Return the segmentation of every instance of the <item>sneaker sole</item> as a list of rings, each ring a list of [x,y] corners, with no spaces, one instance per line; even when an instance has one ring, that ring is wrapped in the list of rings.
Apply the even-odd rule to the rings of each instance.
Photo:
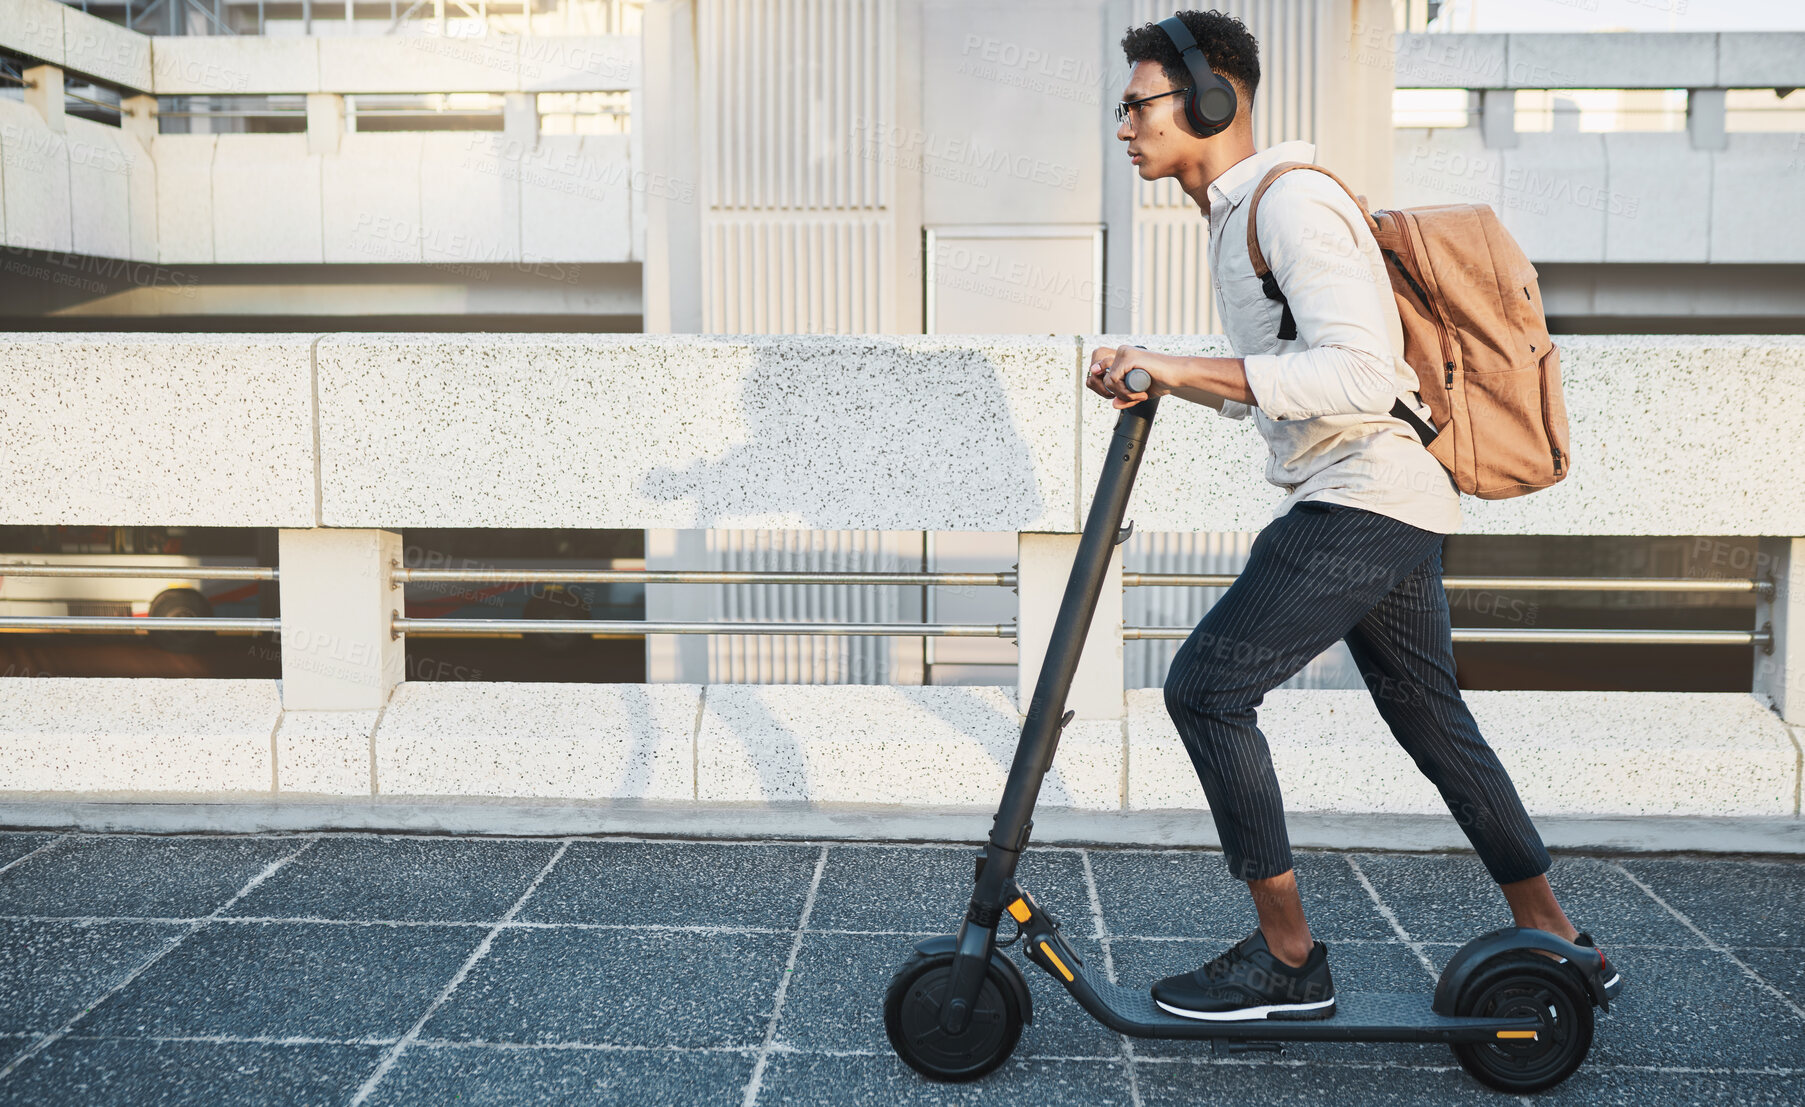
[[[1314,1003],[1269,1005],[1219,1012],[1190,1011],[1174,1007],[1156,999],[1155,1003],[1160,1009],[1179,1017],[1207,1021],[1240,1021],[1272,1019],[1283,1020],[1311,1020],[1331,1017],[1335,1012],[1335,999],[1330,999]]]

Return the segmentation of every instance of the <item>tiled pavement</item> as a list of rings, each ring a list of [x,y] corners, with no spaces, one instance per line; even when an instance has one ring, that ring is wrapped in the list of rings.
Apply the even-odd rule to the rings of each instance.
[[[1215,1057],[1206,1043],[1128,1042],[1101,1029],[1031,966],[1036,1018],[1010,1064],[978,1084],[945,1087],[921,1081],[888,1052],[878,1011],[887,978],[917,935],[952,931],[968,886],[972,846],[363,836],[358,834],[156,837],[0,833],[0,1104],[116,1104],[918,1104],[1425,1104],[1510,1102],[1474,1083],[1442,1046],[1327,1044],[1292,1046],[1282,1057]],[[1550,878],[1578,925],[1592,930],[1626,973],[1626,994],[1599,1026],[1588,1064],[1562,1087],[1529,1100],[1561,1104],[1805,1104],[1805,861],[1561,856]],[[1021,878],[1073,931],[1081,952],[1135,982],[1196,964],[1252,929],[1251,909],[1214,852],[1032,848]],[[1342,989],[1429,989],[1439,966],[1464,938],[1508,922],[1502,900],[1471,856],[1299,853],[1299,880]]]

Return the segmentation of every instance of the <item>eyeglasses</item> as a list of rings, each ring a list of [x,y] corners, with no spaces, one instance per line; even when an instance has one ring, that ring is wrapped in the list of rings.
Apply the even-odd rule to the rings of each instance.
[[[1152,100],[1189,91],[1189,87],[1185,87],[1128,101],[1121,102],[1116,106],[1115,113],[1118,123],[1125,121],[1130,111]]]

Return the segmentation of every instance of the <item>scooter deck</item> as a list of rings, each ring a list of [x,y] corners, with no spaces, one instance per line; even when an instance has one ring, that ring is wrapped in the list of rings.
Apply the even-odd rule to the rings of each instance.
[[[1306,1020],[1261,1019],[1230,1021],[1204,1021],[1177,1016],[1158,1008],[1147,989],[1134,989],[1095,978],[1083,966],[1075,966],[1073,981],[1061,981],[1085,1009],[1109,1028],[1134,1037],[1274,1041],[1385,1041],[1438,1043],[1495,1040],[1501,1031],[1515,1037],[1538,1028],[1537,1018],[1477,1018],[1442,1016],[1431,1009],[1431,996],[1408,993],[1345,993],[1337,995],[1337,1012],[1328,1019]]]

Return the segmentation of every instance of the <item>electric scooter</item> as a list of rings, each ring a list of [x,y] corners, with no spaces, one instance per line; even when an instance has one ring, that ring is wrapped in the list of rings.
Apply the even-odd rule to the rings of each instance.
[[[1114,548],[1133,532],[1122,520],[1159,400],[1150,396],[1120,413],[990,835],[976,858],[974,892],[957,934],[923,940],[894,975],[883,1002],[888,1041],[902,1060],[931,1080],[954,1082],[974,1081],[1005,1063],[1033,1013],[1024,973],[998,948],[1020,941],[1028,960],[1052,976],[1093,1018],[1114,1031],[1134,1037],[1211,1040],[1218,1052],[1279,1049],[1286,1041],[1447,1042],[1464,1068],[1483,1084],[1511,1094],[1539,1091],[1562,1082],[1583,1063],[1593,1036],[1593,1006],[1609,1010],[1599,954],[1540,929],[1504,928],[1475,937],[1452,955],[1431,996],[1406,993],[1341,993],[1334,1015],[1326,1019],[1207,1021],[1178,1017],[1157,1007],[1148,991],[1115,985],[1087,966],[1061,934],[1060,922],[1015,881],[1017,865],[1029,838],[1037,795],[1072,711],[1062,712]],[[1145,392],[1152,380],[1136,368],[1124,380],[1131,391]],[[1007,916],[1016,934],[999,944],[998,929]]]

